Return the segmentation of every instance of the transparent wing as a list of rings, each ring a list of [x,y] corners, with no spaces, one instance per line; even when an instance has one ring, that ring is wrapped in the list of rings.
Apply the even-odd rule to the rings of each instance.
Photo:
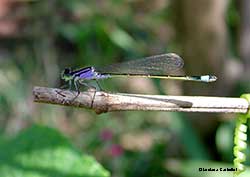
[[[140,59],[130,61],[121,63],[114,64],[104,67],[99,68],[95,68],[96,71],[103,74],[122,74],[143,75],[167,75],[175,73],[175,72],[183,67],[184,63],[181,57],[173,53],[167,53],[169,54],[164,54],[152,56]]]

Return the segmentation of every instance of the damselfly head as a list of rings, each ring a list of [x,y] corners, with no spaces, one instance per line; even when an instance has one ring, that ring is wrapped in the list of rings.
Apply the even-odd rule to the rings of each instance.
[[[73,77],[71,74],[71,68],[66,68],[62,71],[61,76],[61,78],[66,81],[68,81],[72,79]]]

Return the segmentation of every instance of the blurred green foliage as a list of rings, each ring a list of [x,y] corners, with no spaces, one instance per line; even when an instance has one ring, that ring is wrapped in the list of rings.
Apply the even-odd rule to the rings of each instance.
[[[64,137],[57,131],[53,129],[47,127],[34,125],[28,129],[22,132],[16,137],[6,141],[2,141],[0,147],[1,151],[0,156],[0,175],[7,177],[16,177],[20,176],[31,177],[53,177],[57,176],[64,177],[76,177],[80,176],[89,177],[106,177],[110,176],[108,171],[104,170],[92,157],[83,154],[78,150],[71,145],[68,140]]]

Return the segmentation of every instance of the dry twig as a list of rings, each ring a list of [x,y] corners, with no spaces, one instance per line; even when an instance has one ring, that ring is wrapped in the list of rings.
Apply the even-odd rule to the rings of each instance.
[[[90,90],[85,92],[81,92],[79,96],[74,100],[73,100],[77,93],[77,92],[67,90],[63,90],[55,88],[38,87],[34,87],[33,92],[35,102],[54,104],[77,107],[93,109],[98,114],[106,112],[116,111],[133,110],[142,110],[167,111],[190,112],[210,112],[216,113],[220,112],[227,113],[246,113],[249,107],[249,103],[245,99],[241,98],[213,97],[197,96],[178,96],[156,95],[131,94],[119,93],[109,93],[101,91],[95,92]]]

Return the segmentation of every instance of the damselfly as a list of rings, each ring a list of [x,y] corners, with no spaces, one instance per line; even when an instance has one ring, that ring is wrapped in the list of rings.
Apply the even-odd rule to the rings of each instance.
[[[217,80],[217,77],[212,75],[190,76],[180,75],[174,74],[183,67],[184,63],[181,57],[176,54],[172,53],[157,55],[135,60],[125,62],[121,63],[113,64],[103,67],[98,68],[92,66],[90,67],[85,67],[80,69],[74,70],[69,69],[71,68],[66,68],[61,74],[61,78],[69,83],[71,90],[73,85],[78,92],[78,96],[80,92],[79,85],[84,85],[89,87],[85,80],[97,80],[110,78],[115,77],[140,77],[155,78],[166,79],[183,80],[203,82],[213,82]]]

